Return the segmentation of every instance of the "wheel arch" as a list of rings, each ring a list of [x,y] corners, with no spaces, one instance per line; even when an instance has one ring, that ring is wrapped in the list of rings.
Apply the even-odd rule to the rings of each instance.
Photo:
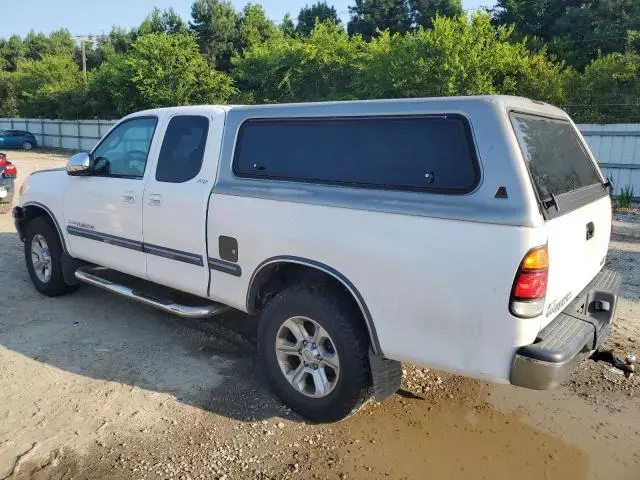
[[[283,255],[269,258],[260,264],[254,271],[250,281],[247,293],[246,304],[247,311],[251,314],[257,313],[266,302],[265,293],[269,293],[269,287],[282,269],[288,269],[294,278],[299,278],[303,275],[310,274],[317,278],[328,277],[343,287],[360,312],[369,337],[372,350],[375,355],[382,356],[382,352],[373,320],[370,312],[361,294],[350,280],[344,275],[332,267],[317,261],[301,257]],[[283,283],[282,287],[289,285],[291,283]],[[281,290],[276,288],[276,293]]]
[[[21,207],[16,207],[18,213],[14,214],[16,226],[20,237],[24,242],[24,228],[29,221],[38,217],[47,217],[55,227],[61,242],[64,254],[68,254],[68,252],[65,238],[58,222],[52,211],[46,206],[38,202],[27,202]]]

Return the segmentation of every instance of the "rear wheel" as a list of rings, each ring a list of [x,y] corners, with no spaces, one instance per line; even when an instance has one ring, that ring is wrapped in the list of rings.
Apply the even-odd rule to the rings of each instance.
[[[31,150],[33,148],[33,144],[29,141],[24,141],[22,147],[24,150]]]
[[[74,291],[78,287],[67,285],[64,281],[61,261],[63,252],[61,243],[56,229],[46,217],[37,217],[30,221],[25,228],[25,238],[24,249],[27,268],[33,284],[38,291],[48,296],[59,296]]]
[[[316,422],[330,422],[342,419],[358,409],[371,395],[371,382],[368,358],[368,337],[361,324],[359,314],[345,298],[342,292],[330,286],[306,284],[297,284],[286,289],[271,299],[263,311],[258,335],[261,364],[271,387],[279,398],[296,412]]]

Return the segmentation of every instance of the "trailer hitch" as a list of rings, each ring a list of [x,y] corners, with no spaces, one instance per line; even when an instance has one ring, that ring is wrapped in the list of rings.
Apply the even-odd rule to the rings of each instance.
[[[614,354],[613,350],[596,350],[590,358],[597,362],[602,361],[610,364],[623,372],[626,378],[630,378],[635,371],[636,367],[637,358],[635,354],[627,354],[623,360],[622,360]]]

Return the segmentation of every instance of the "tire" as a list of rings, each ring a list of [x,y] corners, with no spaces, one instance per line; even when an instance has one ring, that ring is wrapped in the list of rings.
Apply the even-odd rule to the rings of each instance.
[[[343,292],[329,285],[300,283],[287,288],[272,298],[263,310],[258,331],[258,345],[260,362],[271,389],[286,405],[299,414],[315,422],[321,423],[339,421],[354,412],[370,398],[372,393],[370,368],[368,358],[369,341],[358,311],[347,301]],[[298,339],[290,336],[288,327],[295,317],[303,317],[306,331],[316,331],[308,327],[319,325],[321,334],[326,333],[331,342],[324,342],[322,348],[335,361],[333,354],[337,354],[339,367],[337,373],[321,360],[316,372],[323,370],[325,379],[333,379],[332,387],[327,388],[328,394],[313,398],[309,392],[314,391],[318,395],[313,371],[297,363],[296,356],[302,364],[304,356],[294,353],[283,362],[276,346],[277,341],[286,348],[298,348]],[[304,370],[303,381],[298,380],[296,388],[286,377],[283,368],[296,372],[298,367]],[[301,391],[300,385],[304,386],[306,394]],[[293,373],[290,377],[296,378]]]
[[[5,214],[11,211],[12,207],[12,204],[10,203],[0,203],[0,214]]]
[[[28,141],[25,141],[22,146],[23,150],[27,150],[27,151],[32,149],[33,147],[33,146],[32,142]]]
[[[35,288],[41,293],[51,297],[60,296],[76,290],[77,286],[69,286],[64,282],[62,266],[61,262],[63,251],[59,236],[57,231],[49,219],[42,217],[36,217],[26,225],[25,232],[24,252],[28,271]],[[38,240],[38,237],[42,237],[48,249],[49,266],[49,272],[48,276],[36,272],[32,250],[34,239]]]

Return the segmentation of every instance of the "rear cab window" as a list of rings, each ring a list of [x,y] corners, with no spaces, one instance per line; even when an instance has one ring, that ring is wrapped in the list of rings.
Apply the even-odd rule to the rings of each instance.
[[[479,168],[468,123],[465,118],[458,115],[434,116],[257,119],[246,121],[241,125],[234,155],[233,170],[236,176],[358,187],[459,194],[470,193],[479,183]]]
[[[603,188],[603,181],[586,149],[572,124],[566,120],[512,112],[511,121],[538,198],[548,219],[576,209],[608,194],[607,189]]]
[[[209,119],[203,116],[185,115],[174,116],[170,121],[165,134],[156,169],[156,180],[160,182],[173,183],[184,183],[196,177],[200,171],[202,166],[209,128]]]

